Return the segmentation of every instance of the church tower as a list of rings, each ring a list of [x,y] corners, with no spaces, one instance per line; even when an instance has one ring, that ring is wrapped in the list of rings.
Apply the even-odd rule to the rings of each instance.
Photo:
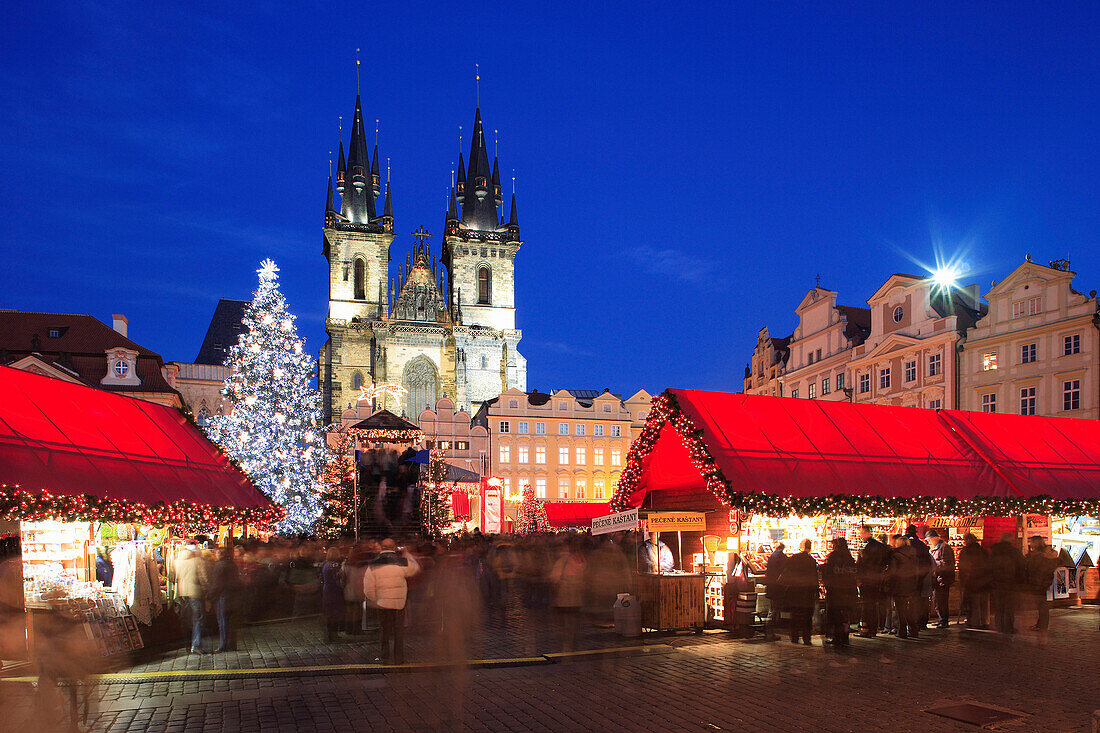
[[[336,192],[340,194],[340,204],[337,209],[330,176],[324,217],[323,252],[329,267],[329,301],[326,329],[328,339],[320,354],[319,377],[324,397],[324,417],[329,423],[347,401],[354,402],[358,388],[373,382],[376,365],[375,343],[369,323],[385,316],[389,308],[388,290],[390,247],[394,234],[392,204],[388,180],[381,216],[377,204],[381,192],[379,146],[374,144],[373,159],[368,151],[360,97],[357,93],[350,141],[346,161],[342,139],[339,146]]]
[[[458,324],[455,330],[458,382],[465,386],[465,401],[475,403],[490,399],[510,388],[526,389],[526,362],[516,349],[522,334],[516,329],[514,260],[521,246],[515,195],[513,191],[508,220],[501,215],[503,200],[498,161],[495,157],[490,168],[480,108],[476,108],[468,168],[460,153],[458,176],[452,192],[445,221],[442,257],[450,278],[450,293]]]

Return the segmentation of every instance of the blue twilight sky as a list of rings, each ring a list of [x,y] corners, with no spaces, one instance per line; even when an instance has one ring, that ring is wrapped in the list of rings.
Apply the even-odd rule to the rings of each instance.
[[[362,48],[364,117],[381,120],[381,154],[391,159],[398,236],[392,249],[394,271],[422,223],[439,238],[460,125],[468,142],[475,104],[474,63],[481,64],[481,107],[488,130],[499,129],[502,178],[515,174],[524,247],[516,258],[518,315],[532,388],[611,388],[622,393],[676,386],[737,390],[761,324],[782,335],[794,328],[793,309],[817,275],[848,304],[862,304],[889,275],[968,248],[965,261],[985,290],[1031,252],[1041,262],[1071,253],[1079,291],[1100,287],[1097,186],[1100,100],[1100,3],[506,3],[257,3],[120,3],[47,1],[9,6],[0,36],[0,308],[129,315],[131,338],[173,360],[194,359],[218,297],[249,298],[260,259],[274,257],[310,352],[321,346],[327,297],[321,231],[329,153],[337,147],[337,117],[353,114],[355,48]]]

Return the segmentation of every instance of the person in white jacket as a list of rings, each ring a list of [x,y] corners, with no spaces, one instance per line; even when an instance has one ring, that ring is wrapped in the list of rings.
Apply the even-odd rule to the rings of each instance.
[[[421,568],[413,556],[399,552],[393,539],[387,539],[382,542],[380,555],[367,565],[363,578],[364,597],[379,609],[381,632],[381,660],[385,663],[404,664],[404,613],[407,597],[407,579],[418,573]],[[390,646],[391,638],[393,643],[392,656]]]

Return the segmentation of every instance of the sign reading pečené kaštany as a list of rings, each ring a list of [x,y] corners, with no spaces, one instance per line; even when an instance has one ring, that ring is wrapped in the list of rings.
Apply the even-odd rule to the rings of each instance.
[[[706,519],[705,514],[696,512],[662,512],[649,514],[646,518],[648,532],[679,531],[697,531],[706,529]]]
[[[637,529],[638,525],[638,509],[633,509],[628,511],[595,518],[592,520],[591,531],[591,535],[600,535],[613,532],[628,530]]]

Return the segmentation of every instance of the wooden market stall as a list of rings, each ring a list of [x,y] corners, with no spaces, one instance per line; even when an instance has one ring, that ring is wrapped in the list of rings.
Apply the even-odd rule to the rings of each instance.
[[[833,536],[841,536],[870,519],[945,527],[951,540],[985,525],[1003,527],[1007,518],[1019,541],[1026,534],[1029,517],[1094,517],[1100,514],[1100,421],[869,405],[671,389],[656,397],[642,432],[632,445],[610,509],[707,511],[707,533],[726,539],[722,553],[701,552],[703,567],[736,551],[747,555],[784,534],[783,522],[811,519],[822,543],[813,549],[824,556]],[[684,547],[702,547],[702,534],[683,538]]]
[[[3,622],[29,628],[26,638],[33,649],[33,611],[66,612],[87,624],[104,657],[142,646],[137,623],[148,625],[167,605],[162,563],[170,562],[171,546],[160,547],[173,534],[215,531],[220,527],[268,527],[285,516],[182,413],[172,408],[10,368],[0,366],[0,521],[19,524],[19,536],[9,532],[8,543],[14,543],[2,572],[23,604],[7,613]],[[124,538],[110,537],[121,562],[110,584],[97,579],[96,554],[106,549],[106,529],[116,524],[128,527]]]

